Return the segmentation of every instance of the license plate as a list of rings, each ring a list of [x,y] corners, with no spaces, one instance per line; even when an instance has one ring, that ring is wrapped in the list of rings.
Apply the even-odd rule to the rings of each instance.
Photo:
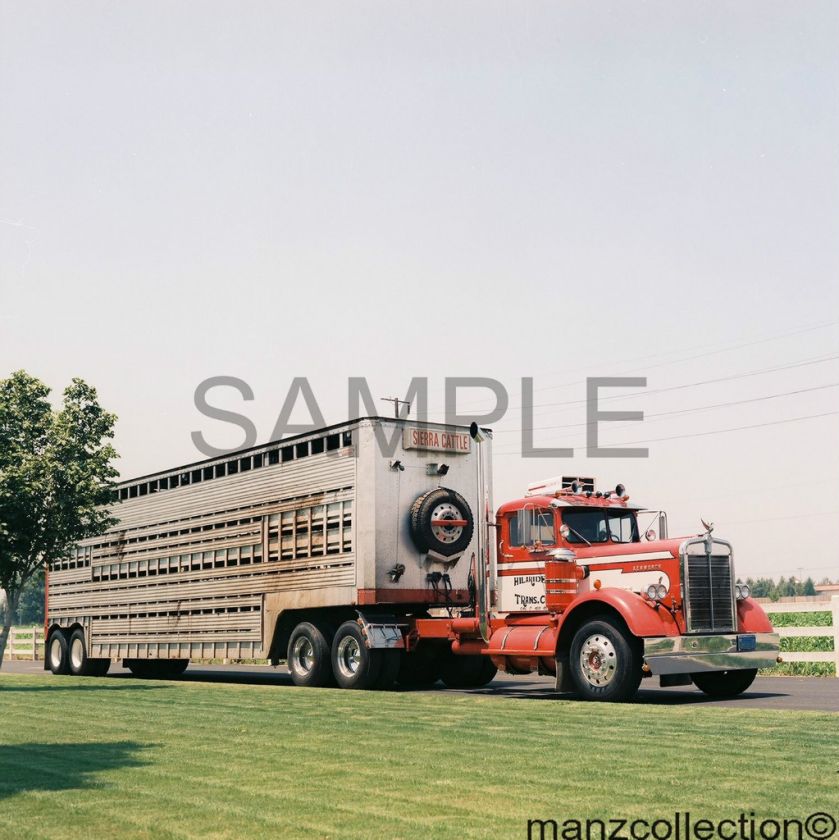
[[[737,639],[737,650],[743,652],[752,651],[756,650],[756,639],[755,635],[739,635]]]

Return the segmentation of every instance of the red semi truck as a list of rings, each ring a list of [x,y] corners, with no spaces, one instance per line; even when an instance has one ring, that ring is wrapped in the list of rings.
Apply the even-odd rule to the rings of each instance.
[[[645,678],[657,677],[663,685],[695,685],[712,696],[729,697],[748,689],[758,669],[778,662],[779,639],[762,609],[736,579],[731,544],[714,536],[710,526],[696,536],[668,538],[664,513],[649,512],[658,528],[640,532],[638,507],[621,486],[602,492],[587,478],[563,477],[531,485],[524,497],[493,509],[491,498],[491,433],[485,429],[370,417],[122,483],[113,510],[119,524],[106,534],[86,541],[48,571],[47,667],[57,674],[102,675],[116,659],[142,677],[178,675],[190,662],[209,659],[286,661],[296,685],[375,689],[442,682],[453,688],[488,684],[498,672],[553,674],[558,689],[592,700],[628,700]]]

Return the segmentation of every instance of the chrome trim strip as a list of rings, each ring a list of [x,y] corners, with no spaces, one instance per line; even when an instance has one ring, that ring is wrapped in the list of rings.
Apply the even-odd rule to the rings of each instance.
[[[741,651],[737,649],[738,634],[730,634],[695,636],[654,637],[644,639],[644,659],[653,674],[680,674],[707,671],[769,667],[776,664],[780,648],[780,638],[778,633],[746,634],[738,636],[755,636],[755,649],[751,651]]]

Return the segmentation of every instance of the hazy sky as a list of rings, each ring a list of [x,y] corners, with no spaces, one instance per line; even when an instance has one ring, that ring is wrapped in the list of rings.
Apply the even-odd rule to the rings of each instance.
[[[412,376],[428,376],[439,415],[444,376],[489,376],[503,381],[518,407],[520,377],[535,377],[537,445],[578,446],[574,461],[525,460],[517,450],[518,411],[496,424],[495,501],[520,495],[528,482],[555,474],[594,474],[607,486],[622,480],[635,500],[670,510],[671,531],[694,532],[702,514],[733,542],[740,574],[839,576],[839,359],[839,339],[839,6],[833,2],[407,3],[46,3],[0,2],[0,377],[22,366],[60,391],[74,374],[89,380],[120,418],[117,443],[124,477],[196,459],[189,432],[200,429],[215,445],[236,445],[242,432],[202,417],[192,405],[195,386],[207,376],[235,375],[251,383],[256,399],[246,405],[232,392],[222,402],[249,415],[267,440],[292,377],[308,376],[329,422],[346,419],[347,376],[367,376],[376,396],[403,395]],[[585,377],[629,373],[648,376],[648,393],[602,405],[665,415],[602,430],[602,442],[652,440],[649,460],[595,460],[584,457]],[[826,416],[716,435],[707,432],[818,415]],[[485,394],[464,394],[463,406],[482,407]],[[757,371],[767,372],[704,385],[680,386]],[[734,402],[708,411],[672,412]]]

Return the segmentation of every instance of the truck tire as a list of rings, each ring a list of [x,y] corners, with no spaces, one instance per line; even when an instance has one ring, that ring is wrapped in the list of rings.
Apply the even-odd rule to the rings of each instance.
[[[334,683],[331,660],[330,644],[332,635],[326,626],[310,622],[302,622],[295,627],[290,637],[287,652],[287,665],[294,684],[301,687],[323,687]]]
[[[67,638],[62,630],[56,628],[50,636],[46,648],[47,663],[49,668],[54,675],[67,675],[70,671],[69,667],[68,646]]]
[[[466,499],[455,491],[447,488],[438,488],[427,492],[417,498],[411,507],[410,516],[410,532],[417,549],[422,553],[433,551],[446,557],[462,553],[468,546],[472,539],[475,521]],[[452,525],[438,524],[446,520],[465,523]]]
[[[630,700],[636,693],[642,677],[642,657],[638,640],[630,634],[620,621],[609,616],[601,616],[585,622],[574,635],[571,646],[569,662],[571,680],[576,691],[583,699],[613,702],[624,702]]]
[[[331,652],[332,669],[339,687],[347,689],[369,689],[374,688],[380,675],[384,659],[382,655],[385,651],[367,648],[361,628],[356,621],[346,621],[337,630],[332,643]]]
[[[440,678],[440,664],[438,652],[427,645],[420,645],[417,650],[409,653],[403,652],[400,658],[399,670],[397,676],[397,681],[400,686],[407,688],[429,687],[435,684]]]
[[[490,658],[481,654],[465,655],[458,655],[448,650],[441,660],[440,667],[440,676],[446,687],[454,689],[462,689],[483,687],[492,681],[497,673],[497,669]]]
[[[401,661],[401,651],[393,649],[389,650],[373,651],[380,654],[382,661],[379,675],[373,687],[378,690],[386,690],[392,688],[395,683],[399,673]]]
[[[691,676],[695,685],[706,694],[715,698],[730,698],[741,694],[751,686],[757,674],[757,669],[740,669],[736,670],[694,673]]]
[[[69,640],[67,658],[70,673],[76,676],[105,676],[110,666],[110,659],[92,659],[88,658],[84,631],[77,628],[71,635]]]

